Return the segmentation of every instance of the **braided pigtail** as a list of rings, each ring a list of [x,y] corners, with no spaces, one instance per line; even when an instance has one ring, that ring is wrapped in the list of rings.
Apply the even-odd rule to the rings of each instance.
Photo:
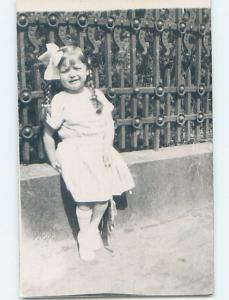
[[[60,80],[45,81],[44,79],[41,84],[41,88],[43,91],[43,96],[44,94],[43,100],[41,104],[39,115],[40,117],[40,121],[43,122],[46,120],[47,115],[51,115],[51,102],[54,95],[54,94],[59,93],[62,89],[62,87],[59,81]]]
[[[92,60],[88,59],[88,64],[89,72],[88,76],[89,78],[88,82],[88,86],[90,89],[92,93],[90,100],[91,100],[93,104],[96,109],[96,113],[99,114],[101,114],[103,110],[103,104],[98,98],[95,91],[95,87],[93,79],[93,73],[91,69],[91,61]]]

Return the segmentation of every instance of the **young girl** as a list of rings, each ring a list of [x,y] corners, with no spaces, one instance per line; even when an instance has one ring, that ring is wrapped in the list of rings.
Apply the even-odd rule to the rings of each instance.
[[[87,87],[87,79],[89,72],[86,59],[80,48],[75,46],[67,46],[59,49],[55,44],[47,44],[47,52],[38,58],[47,65],[44,77],[47,80],[60,80],[63,90],[54,96],[51,103],[51,112],[47,116],[44,131],[44,143],[48,158],[53,168],[57,170],[62,176],[68,189],[77,203],[76,212],[80,229],[78,236],[79,252],[81,259],[88,261],[95,259],[95,253],[94,251],[102,247],[102,242],[98,227],[102,217],[108,205],[108,201],[112,199],[112,195],[120,195],[124,192],[133,188],[134,184],[132,177],[124,161],[117,151],[113,148],[114,128],[114,124],[111,113],[113,109],[113,105],[109,102],[100,90]],[[55,143],[52,135],[57,131],[61,141],[55,150]]]

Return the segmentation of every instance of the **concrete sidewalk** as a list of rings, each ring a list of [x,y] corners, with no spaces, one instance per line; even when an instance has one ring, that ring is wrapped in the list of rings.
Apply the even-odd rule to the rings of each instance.
[[[26,258],[21,266],[21,289],[22,293],[28,297],[55,296],[103,293],[141,295],[188,295],[209,294],[213,292],[213,225],[212,206],[208,205],[190,212],[178,218],[156,222],[153,218],[140,226],[120,228],[118,224],[112,237],[109,249],[99,250],[96,260],[91,263],[82,262],[78,256],[77,245],[74,239],[69,239],[56,241],[45,237],[35,240],[28,240],[22,244],[21,255]]]

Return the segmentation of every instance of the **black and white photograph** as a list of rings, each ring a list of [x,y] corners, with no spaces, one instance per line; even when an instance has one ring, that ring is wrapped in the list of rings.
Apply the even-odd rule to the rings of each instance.
[[[17,11],[18,105],[19,135],[19,161],[20,193],[19,197],[20,251],[20,295],[27,298],[81,296],[171,296],[210,295],[214,293],[213,190],[213,170],[212,59],[211,12],[210,3],[199,1],[195,7],[179,0],[179,6],[166,6],[150,7],[142,2],[142,6],[106,9],[92,5],[80,10],[76,0],[69,9],[67,0],[63,1],[64,10],[54,6],[51,11],[39,6],[39,1],[29,9],[20,0]]]

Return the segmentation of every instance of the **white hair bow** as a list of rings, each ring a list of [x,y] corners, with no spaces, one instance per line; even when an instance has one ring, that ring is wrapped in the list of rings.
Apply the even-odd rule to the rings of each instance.
[[[55,43],[48,43],[50,44],[46,44],[47,51],[37,58],[41,61],[46,65],[47,65],[47,67],[44,74],[44,79],[47,80],[56,80],[60,79],[60,77],[58,67],[57,67],[63,55],[63,49],[58,47]]]

